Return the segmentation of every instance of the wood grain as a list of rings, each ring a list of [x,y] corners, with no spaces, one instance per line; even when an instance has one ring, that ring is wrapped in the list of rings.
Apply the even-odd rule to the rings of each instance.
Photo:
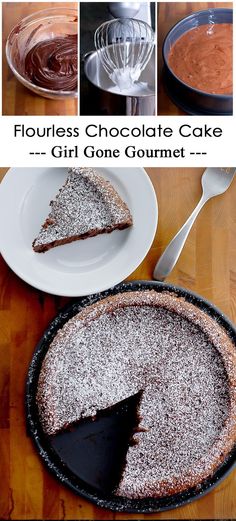
[[[186,114],[172,102],[168,96],[164,88],[162,71],[163,67],[162,48],[165,37],[169,31],[178,21],[194,12],[210,8],[219,7],[232,8],[233,4],[229,2],[159,2],[158,7],[158,29],[157,33],[158,37],[158,115],[182,115]]]
[[[1,478],[0,519],[26,520],[31,519],[66,519],[112,520],[137,519],[136,515],[119,514],[97,508],[85,500],[75,495],[56,481],[44,467],[31,441],[26,435],[24,409],[24,398],[25,380],[29,363],[36,344],[47,325],[67,299],[51,296],[35,289],[24,283],[12,272],[1,257],[0,262],[0,401],[0,472]],[[222,309],[232,320],[236,321],[236,180],[225,194],[210,201],[199,216],[193,228],[177,265],[167,280],[200,293]],[[200,195],[200,179],[203,169],[183,168],[173,169],[147,169],[156,191],[159,204],[159,220],[158,231],[153,244],[146,258],[135,272],[130,276],[130,280],[139,279],[151,279],[155,262],[173,235],[178,229],[192,210]],[[236,470],[224,482],[208,495],[182,508],[159,514],[147,515],[138,515],[138,519],[234,519],[236,515]],[[2,178],[7,169],[0,169],[0,179]]]
[[[9,67],[6,59],[5,48],[7,37],[14,26],[25,17],[40,10],[52,7],[71,7],[77,9],[77,2],[3,2],[2,7],[2,12],[3,34],[2,39],[3,43],[2,48],[2,111],[3,115],[77,115],[77,100],[73,99],[57,100],[53,100],[44,98],[35,94],[26,88],[19,82],[16,79]]]

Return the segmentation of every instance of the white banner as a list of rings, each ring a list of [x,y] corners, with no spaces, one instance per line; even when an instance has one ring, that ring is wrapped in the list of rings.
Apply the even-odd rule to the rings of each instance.
[[[18,117],[2,117],[0,122],[1,142],[1,165],[20,166],[75,166],[79,165],[88,166],[138,166],[142,165],[151,166],[207,166],[233,166],[235,162],[235,128],[234,117],[131,117],[125,116],[113,118],[109,117],[42,117]]]

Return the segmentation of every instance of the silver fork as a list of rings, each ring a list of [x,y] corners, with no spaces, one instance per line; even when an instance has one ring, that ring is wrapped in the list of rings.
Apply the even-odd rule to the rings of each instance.
[[[153,272],[153,278],[157,280],[162,281],[166,278],[173,268],[178,260],[186,240],[195,220],[205,203],[210,199],[225,192],[232,183],[236,170],[236,168],[207,168],[204,172],[201,179],[202,189],[202,195],[200,200],[193,212],[179,231],[171,241],[158,261]]]

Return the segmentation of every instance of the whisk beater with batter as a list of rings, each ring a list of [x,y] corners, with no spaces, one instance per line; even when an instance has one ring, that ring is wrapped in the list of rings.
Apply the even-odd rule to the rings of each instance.
[[[142,72],[148,63],[151,57],[154,45],[154,33],[152,29],[146,22],[131,18],[120,18],[105,22],[99,26],[94,35],[94,42],[98,55],[103,66],[112,82],[122,90],[131,88],[134,83],[137,82]]]

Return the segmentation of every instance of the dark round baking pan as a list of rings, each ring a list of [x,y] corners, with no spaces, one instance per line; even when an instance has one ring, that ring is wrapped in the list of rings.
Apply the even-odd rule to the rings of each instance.
[[[226,95],[212,94],[201,91],[190,86],[185,83],[175,75],[169,66],[168,61],[168,57],[171,49],[176,40],[189,30],[204,24],[225,23],[233,23],[233,9],[223,8],[212,8],[206,10],[198,11],[186,17],[173,26],[165,38],[162,51],[164,64],[163,73],[164,82],[167,93],[174,103],[186,112],[192,115],[232,115],[233,109],[233,95]]]
[[[201,297],[184,289],[160,282],[136,281],[128,283],[122,283],[111,289],[96,295],[81,298],[64,308],[48,327],[36,348],[29,368],[26,387],[26,406],[27,432],[31,436],[42,459],[47,467],[59,481],[66,485],[77,494],[82,496],[101,507],[121,512],[140,513],[149,513],[162,511],[175,508],[197,499],[210,491],[232,470],[236,463],[236,447],[218,469],[213,476],[203,482],[197,487],[188,490],[182,493],[162,498],[128,499],[124,497],[115,496],[112,491],[120,470],[119,459],[125,457],[123,445],[123,441],[127,440],[128,430],[123,427],[129,424],[134,406],[135,398],[112,408],[109,414],[102,414],[96,421],[84,420],[68,430],[51,437],[45,436],[40,423],[36,402],[36,394],[38,379],[42,362],[50,344],[59,329],[73,316],[83,308],[110,295],[116,294],[120,292],[153,289],[158,292],[170,291],[192,303],[204,311],[223,327],[236,345],[236,330],[232,324],[217,308]]]

